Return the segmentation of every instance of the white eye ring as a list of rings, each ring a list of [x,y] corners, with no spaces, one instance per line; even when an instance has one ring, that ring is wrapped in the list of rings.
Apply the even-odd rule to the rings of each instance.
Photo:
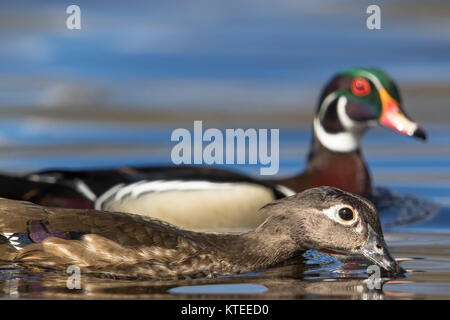
[[[358,211],[354,208],[348,205],[336,205],[324,210],[323,209],[323,213],[329,217],[332,220],[346,226],[352,226],[356,224],[359,219],[359,215]],[[353,219],[347,221],[343,219],[339,216],[339,211],[344,208],[348,208],[353,211],[354,215]]]

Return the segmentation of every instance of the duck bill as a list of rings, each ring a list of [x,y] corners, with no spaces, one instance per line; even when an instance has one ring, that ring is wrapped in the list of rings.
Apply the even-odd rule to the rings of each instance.
[[[383,238],[378,235],[372,228],[369,224],[369,233],[368,238],[365,244],[360,249],[363,256],[377,265],[381,267],[390,273],[401,274],[405,272],[399,265],[391,255]]]
[[[380,124],[386,127],[406,135],[415,137],[424,140],[427,138],[425,131],[415,122],[411,121],[404,113],[401,109],[398,101],[391,97],[385,89],[380,89],[380,96],[382,104],[382,113],[380,119]]]

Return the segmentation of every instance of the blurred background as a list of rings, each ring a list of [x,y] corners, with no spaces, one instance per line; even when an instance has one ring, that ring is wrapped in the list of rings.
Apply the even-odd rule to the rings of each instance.
[[[372,130],[365,139],[364,151],[375,177],[375,182],[410,191],[412,182],[420,182],[433,197],[449,203],[450,157],[449,105],[450,93],[450,3],[446,1],[387,1],[239,0],[219,1],[215,0],[87,1],[2,1],[0,6],[0,170],[20,172],[54,167],[69,168],[170,163],[171,132],[178,127],[192,129],[193,120],[203,120],[203,127],[235,128],[242,127],[280,128],[280,175],[289,175],[302,170],[310,139],[310,124],[321,88],[338,70],[355,66],[377,66],[391,74],[400,87],[407,113],[427,129],[430,139],[426,144],[383,129]],[[381,6],[381,30],[368,30],[366,9],[371,3]],[[68,30],[66,8],[73,3],[81,7],[81,30]],[[241,166],[236,169],[257,174],[259,166]]]
[[[415,213],[428,210],[429,202],[421,202],[416,199],[430,200],[443,207],[435,217],[387,234],[387,240],[394,255],[403,257],[402,267],[413,270],[404,281],[393,281],[384,286],[385,298],[449,298],[450,284],[450,2],[434,0],[370,0],[277,0],[141,0],[127,1],[1,0],[0,5],[0,172],[19,173],[50,168],[90,168],[171,164],[170,151],[176,143],[169,140],[175,128],[193,129],[193,120],[203,120],[203,128],[280,128],[280,175],[285,176],[303,171],[311,137],[311,121],[322,86],[340,69],[358,66],[375,66],[383,69],[395,79],[401,91],[406,112],[427,130],[430,139],[425,143],[382,128],[373,129],[365,135],[363,150],[375,183],[406,196],[399,199],[392,217],[406,209]],[[51,293],[55,282],[35,282],[9,275],[9,268],[0,269],[0,288],[9,298],[35,291],[41,299],[44,286]],[[326,280],[323,293],[312,281],[313,299],[325,293],[331,296],[356,294],[359,299],[368,299],[352,286],[341,292]],[[73,3],[81,7],[81,30],[68,30],[66,8]],[[367,30],[367,7],[373,4],[381,6],[381,30]],[[305,281],[286,278],[289,286],[276,282],[276,289],[289,297],[302,297],[291,288],[303,288]],[[324,269],[311,269],[305,279],[334,278],[323,271],[335,270],[336,266],[325,262]],[[260,168],[257,164],[225,167],[257,175]],[[237,281],[250,282],[245,278],[233,278]],[[238,290],[247,294],[245,285]],[[341,281],[335,285],[352,285]],[[151,298],[155,293],[151,284]],[[137,286],[129,290],[134,294]]]

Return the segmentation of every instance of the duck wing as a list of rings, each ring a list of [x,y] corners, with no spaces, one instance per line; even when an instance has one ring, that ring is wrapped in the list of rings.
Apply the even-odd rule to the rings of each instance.
[[[152,167],[123,167],[115,169],[83,170],[47,170],[34,173],[25,177],[37,181],[52,181],[53,184],[69,187],[82,193],[91,198],[99,197],[112,188],[120,184],[131,184],[144,181],[182,181],[186,182],[195,181],[204,181],[212,183],[249,183],[261,185],[271,190],[276,198],[281,198],[286,196],[268,181],[253,178],[247,175],[229,170],[215,168],[196,166],[156,166]]]
[[[64,185],[51,178],[47,179],[43,178],[39,179],[33,176],[32,178],[2,174],[0,176],[0,197],[17,200],[25,200],[44,205],[60,207],[81,208],[93,208],[94,206],[93,199],[87,198],[85,194],[77,190],[71,186]]]
[[[91,210],[53,208],[40,206],[27,202],[4,199],[0,199],[0,231],[3,235],[3,245],[0,240],[0,259],[56,268],[71,265],[77,265],[90,272],[123,276],[178,277],[184,271],[174,266],[189,262],[189,266],[202,250],[191,238],[195,233],[181,230],[169,224],[147,217],[122,213]],[[9,241],[10,246],[6,249],[4,238]],[[193,268],[184,268],[188,271],[193,272]],[[12,245],[16,250],[11,250]]]

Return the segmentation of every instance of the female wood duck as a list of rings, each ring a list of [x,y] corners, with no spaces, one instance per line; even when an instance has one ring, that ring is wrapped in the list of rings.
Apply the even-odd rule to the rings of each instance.
[[[29,175],[25,178],[34,184],[28,185],[19,178],[10,183],[3,183],[0,192],[0,196],[26,200],[45,205],[80,208],[90,208],[137,213],[155,217],[189,229],[243,229],[254,228],[267,217],[256,214],[258,208],[269,202],[316,186],[331,185],[373,200],[370,174],[361,153],[361,142],[364,132],[371,127],[380,125],[409,136],[426,139],[425,131],[407,117],[402,109],[399,91],[393,80],[384,72],[371,68],[355,68],[340,72],[333,77],[323,90],[313,122],[313,137],[305,171],[297,176],[280,180],[262,180],[225,170],[193,166],[175,167],[125,168],[114,170],[62,171],[52,170]]]
[[[187,231],[156,219],[132,214],[91,210],[56,208],[40,206],[31,203],[0,198],[0,259],[16,263],[65,271],[69,265],[77,265],[84,274],[88,273],[104,276],[134,278],[190,278],[237,274],[264,269],[279,265],[309,249],[323,249],[348,255],[361,255],[393,274],[403,273],[402,269],[390,254],[384,239],[377,212],[372,203],[361,197],[330,187],[318,187],[268,204],[261,209],[269,217],[254,230],[246,233],[211,233]]]

